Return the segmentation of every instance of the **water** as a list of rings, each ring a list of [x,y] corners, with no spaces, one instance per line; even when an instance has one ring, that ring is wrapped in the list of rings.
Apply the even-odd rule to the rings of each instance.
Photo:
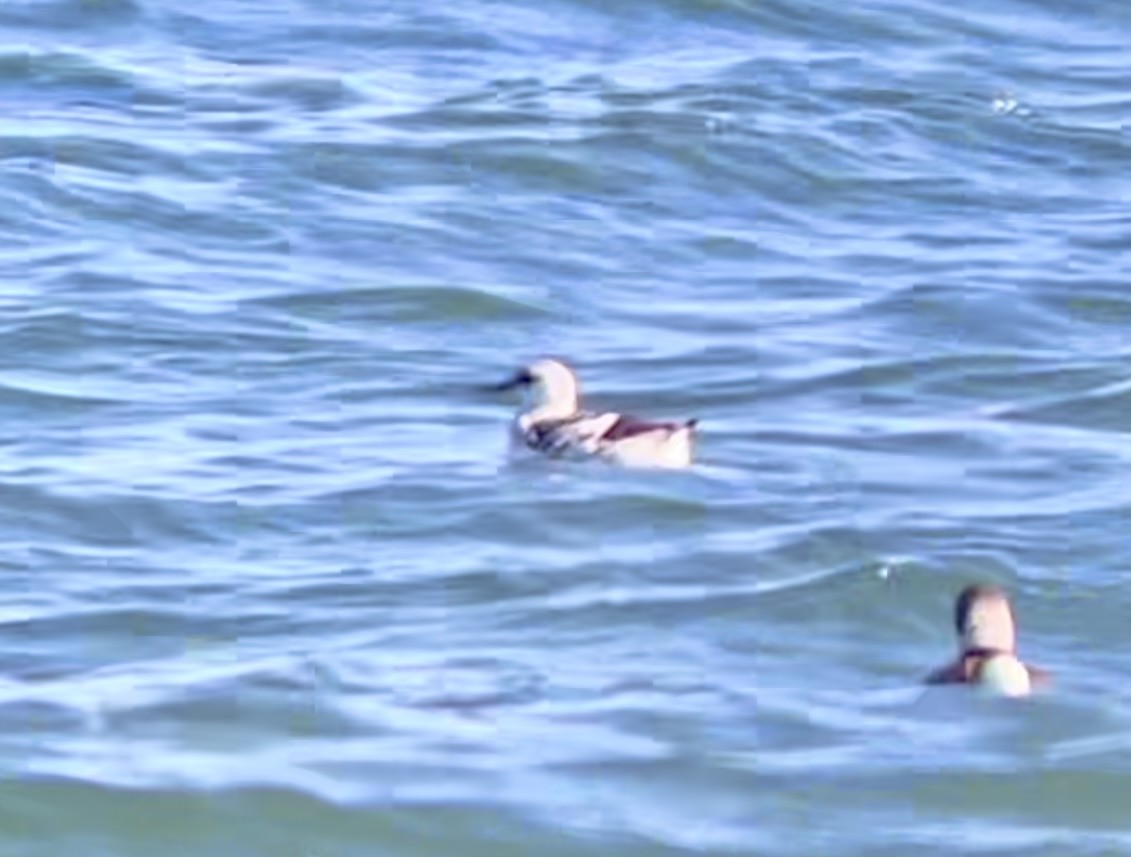
[[[0,86],[9,119],[0,130],[0,450],[0,853],[17,855],[492,855],[1131,854],[1125,797],[1131,756],[1128,644],[1131,386],[1129,13],[1119,3],[917,3],[702,0],[417,3],[11,0],[0,5]],[[595,402],[655,417],[701,417],[701,462],[687,474],[503,461],[508,402],[475,391],[543,352],[570,356]],[[969,580],[998,581],[1016,596],[1024,655],[1057,673],[1056,693],[1018,704],[944,692],[923,696],[918,680],[950,655],[952,597]]]

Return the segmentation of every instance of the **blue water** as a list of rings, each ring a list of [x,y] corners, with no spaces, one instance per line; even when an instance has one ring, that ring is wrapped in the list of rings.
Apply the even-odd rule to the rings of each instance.
[[[1129,542],[1131,434],[1130,7],[1119,4],[702,0],[414,3],[6,0],[0,17],[0,395],[0,854],[91,856],[682,855],[1131,854],[1125,788],[1131,769]],[[699,463],[680,474],[505,459],[506,428],[516,402],[479,389],[546,352],[570,358],[594,406],[702,422]],[[1020,704],[944,690],[924,695],[919,679],[954,654],[949,610],[959,588],[975,579],[1003,584],[1015,598],[1023,656],[1055,672],[1055,692]]]

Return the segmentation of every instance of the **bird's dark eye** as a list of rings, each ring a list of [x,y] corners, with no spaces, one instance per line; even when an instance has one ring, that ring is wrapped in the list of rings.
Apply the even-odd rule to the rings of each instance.
[[[524,369],[519,371],[501,383],[490,385],[490,389],[496,391],[505,391],[527,386],[533,383],[536,380],[529,370]]]

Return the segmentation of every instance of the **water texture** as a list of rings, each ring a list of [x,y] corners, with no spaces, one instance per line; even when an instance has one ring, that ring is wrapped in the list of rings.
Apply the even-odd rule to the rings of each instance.
[[[2,0],[0,29],[0,559],[0,854],[70,857],[672,856],[683,855],[1131,854],[1131,751],[1129,542],[1131,434],[1131,6],[1029,0],[835,4],[796,0],[459,0],[453,4],[294,0]],[[476,390],[544,352],[572,358],[594,403],[653,417],[702,419],[701,462],[684,474],[505,460],[505,428],[515,402]],[[951,654],[950,603],[969,580],[1000,582],[1015,595],[1025,656],[1057,673],[1056,693],[1016,705],[916,684]]]

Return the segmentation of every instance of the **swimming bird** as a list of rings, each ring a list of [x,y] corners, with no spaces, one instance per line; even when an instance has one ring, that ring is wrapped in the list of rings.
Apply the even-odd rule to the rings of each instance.
[[[697,418],[681,422],[650,422],[616,412],[597,413],[580,409],[580,384],[575,373],[563,360],[543,358],[523,368],[492,389],[499,391],[523,389],[526,402],[512,424],[512,440],[533,450],[554,457],[596,457],[629,466],[684,468],[691,466],[694,452]]]
[[[958,635],[959,655],[954,662],[933,672],[926,680],[928,684],[966,684],[982,686],[1007,696],[1026,696],[1034,689],[1047,686],[1051,679],[1046,671],[1024,663],[1017,657],[1014,614],[1007,594],[996,586],[978,584],[967,586],[957,597],[954,610],[954,623]]]

